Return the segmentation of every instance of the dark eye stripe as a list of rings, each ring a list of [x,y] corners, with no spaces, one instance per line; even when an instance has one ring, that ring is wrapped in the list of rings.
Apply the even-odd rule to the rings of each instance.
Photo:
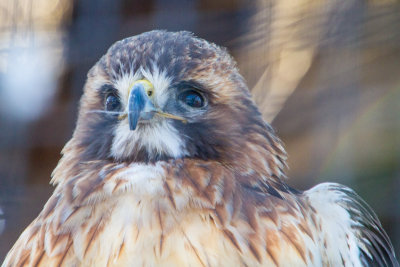
[[[118,90],[113,87],[112,85],[108,84],[104,84],[104,85],[100,87],[99,92],[102,96],[104,99],[108,94],[112,93],[116,95],[118,95]]]
[[[201,92],[204,93],[206,90],[205,91],[204,86],[199,83],[195,81],[182,81],[173,86],[181,91],[191,88]]]

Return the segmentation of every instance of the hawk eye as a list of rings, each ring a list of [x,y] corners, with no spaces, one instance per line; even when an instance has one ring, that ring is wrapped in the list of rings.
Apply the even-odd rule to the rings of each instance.
[[[200,108],[205,106],[205,101],[203,96],[198,92],[194,90],[187,90],[178,95],[178,99],[185,104],[191,107],[196,108]]]
[[[105,107],[106,111],[115,111],[119,110],[121,105],[120,102],[119,98],[114,93],[110,93],[106,98],[106,100]]]

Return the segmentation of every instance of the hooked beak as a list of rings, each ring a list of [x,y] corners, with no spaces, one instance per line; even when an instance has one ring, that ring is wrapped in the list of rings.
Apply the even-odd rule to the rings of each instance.
[[[148,96],[146,89],[151,89],[152,85],[147,81],[141,80],[136,82],[133,86],[129,95],[128,106],[128,118],[130,130],[135,130],[137,126],[138,122],[142,120],[145,121],[152,119],[157,110],[156,109]]]

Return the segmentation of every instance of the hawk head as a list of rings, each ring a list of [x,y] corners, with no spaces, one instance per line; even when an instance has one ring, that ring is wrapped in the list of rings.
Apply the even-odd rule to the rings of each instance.
[[[79,149],[80,161],[109,160],[116,162],[151,162],[181,158],[196,158],[206,160],[215,160],[229,164],[242,155],[247,142],[264,144],[265,140],[254,140],[254,133],[267,139],[276,145],[275,149],[283,153],[278,140],[274,136],[271,128],[264,122],[251,97],[243,78],[238,72],[234,61],[226,51],[216,45],[195,37],[190,32],[180,32],[153,31],[125,39],[114,44],[89,72],[82,99],[78,122],[74,137],[69,145]]]

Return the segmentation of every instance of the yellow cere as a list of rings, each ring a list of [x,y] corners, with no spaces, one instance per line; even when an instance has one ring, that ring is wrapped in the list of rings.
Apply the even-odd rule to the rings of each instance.
[[[147,80],[139,80],[135,81],[130,87],[130,91],[132,89],[135,84],[141,83],[143,85],[146,92],[149,97],[151,97],[153,94],[154,87],[152,83],[151,83]]]

